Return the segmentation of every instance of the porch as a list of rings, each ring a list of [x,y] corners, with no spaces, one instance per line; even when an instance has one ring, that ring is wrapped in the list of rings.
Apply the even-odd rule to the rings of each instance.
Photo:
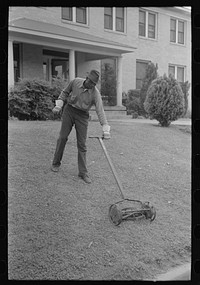
[[[10,22],[9,27],[8,62],[8,87],[13,86],[18,72],[18,77],[22,78],[27,77],[37,77],[51,81],[52,76],[60,75],[69,82],[76,77],[86,77],[88,72],[92,69],[98,69],[101,73],[101,59],[107,59],[115,61],[116,73],[116,106],[105,106],[105,111],[111,114],[115,111],[117,115],[125,114],[125,107],[122,106],[122,54],[133,52],[135,48],[122,44],[91,35],[72,30],[68,28],[44,22],[40,22],[23,18]],[[92,108],[91,114],[95,111]],[[18,45],[18,51],[15,50]]]

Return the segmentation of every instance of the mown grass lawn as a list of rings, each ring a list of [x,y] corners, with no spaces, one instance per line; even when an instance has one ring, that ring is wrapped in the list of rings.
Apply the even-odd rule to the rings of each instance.
[[[75,130],[71,132],[65,151],[60,172],[56,173],[51,172],[50,168],[60,127],[60,122],[56,121],[41,122],[37,121],[9,121],[8,126],[8,245],[8,269],[9,279],[57,279],[65,280],[69,279],[122,280],[153,280],[156,275],[166,271],[172,267],[190,261],[191,251],[191,135],[175,126],[163,128],[153,124],[116,122],[110,122],[112,138],[104,143],[115,166],[120,179],[124,187],[125,196],[144,201],[150,201],[156,209],[157,213],[155,221],[151,223],[147,220],[122,222],[118,227],[112,225],[108,217],[108,211],[109,205],[121,199],[120,194],[105,157],[97,140],[88,138],[87,144],[88,148],[87,161],[92,184],[88,185],[78,178],[76,141]],[[101,128],[99,122],[89,122],[88,135],[101,135]]]

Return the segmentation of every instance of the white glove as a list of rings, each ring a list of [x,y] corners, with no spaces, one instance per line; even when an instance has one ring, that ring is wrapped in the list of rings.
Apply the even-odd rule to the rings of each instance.
[[[59,114],[60,113],[62,108],[58,106],[55,106],[52,111],[54,114]]]
[[[56,100],[55,103],[56,101],[56,106],[61,107],[62,109],[63,105],[63,100]]]
[[[63,101],[61,100],[56,100],[55,103],[56,101],[56,106],[54,107],[52,111],[53,111],[54,114],[59,114],[61,111],[63,105]]]
[[[110,137],[110,126],[108,125],[103,125],[102,129],[103,131],[103,138],[106,139],[110,139],[111,135]]]

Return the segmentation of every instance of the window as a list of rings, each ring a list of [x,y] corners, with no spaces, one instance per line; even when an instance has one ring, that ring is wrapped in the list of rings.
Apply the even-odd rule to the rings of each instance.
[[[62,8],[62,19],[63,19],[67,20],[72,21],[72,7],[64,7],[66,8]]]
[[[175,66],[169,66],[169,73],[168,71],[169,75],[170,75],[170,74],[174,76],[175,78]]]
[[[184,44],[184,22],[180,21],[178,21],[178,43],[183,44]]]
[[[155,14],[149,13],[149,15],[148,20],[149,18],[148,25],[148,37],[151,38],[155,38]]]
[[[146,19],[145,12],[143,11],[139,11],[139,35],[144,36],[145,38],[145,33]]]
[[[185,68],[184,66],[170,65],[169,64],[168,74],[169,74],[173,75],[175,79],[179,82],[185,82]]]
[[[13,48],[14,64],[14,81],[17,82],[19,81],[20,75],[20,48],[19,44],[13,44]]]
[[[86,24],[86,8],[84,7],[77,7],[76,10],[76,22]]]
[[[125,30],[125,8],[121,7],[105,7],[104,10],[104,28],[110,30],[122,32],[126,31]]]
[[[48,77],[47,66],[47,62],[45,61],[43,61],[43,79],[47,81],[48,81]]]
[[[170,41],[172,42],[176,42],[176,20],[172,19],[171,18],[170,33]]]
[[[116,10],[116,31],[124,32],[124,8],[117,7]]]
[[[139,10],[139,36],[148,38],[155,39],[156,37],[156,14],[154,13],[143,10]]]
[[[87,13],[88,15],[87,9],[89,8],[83,7],[62,7],[62,19],[82,24],[87,24]]]
[[[184,36],[185,38],[184,34],[185,26],[184,28],[185,24],[184,21],[179,20],[177,19],[171,18],[170,21],[170,42],[174,43],[183,44],[184,44]]]
[[[177,67],[177,81],[182,82],[184,82],[184,67]]]
[[[112,8],[110,7],[106,8],[104,8],[104,26],[107,30],[108,29],[112,30],[113,28],[113,21]]]
[[[136,63],[136,89],[141,89],[142,85],[142,80],[144,79],[146,72],[146,71],[149,61],[143,61],[137,60]]]

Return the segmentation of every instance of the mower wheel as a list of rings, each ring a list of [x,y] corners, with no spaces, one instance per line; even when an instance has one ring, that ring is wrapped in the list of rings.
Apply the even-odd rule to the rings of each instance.
[[[122,215],[121,211],[118,210],[116,205],[114,204],[112,204],[109,208],[109,217],[112,223],[114,223],[115,226],[116,224],[116,226],[120,224],[122,220]]]

